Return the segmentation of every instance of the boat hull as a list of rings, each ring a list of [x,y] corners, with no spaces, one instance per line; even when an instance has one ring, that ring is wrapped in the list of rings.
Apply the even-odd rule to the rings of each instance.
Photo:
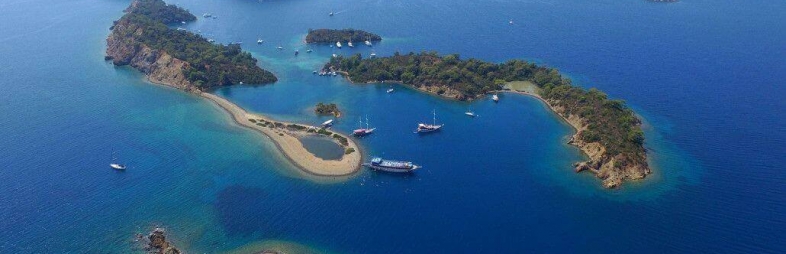
[[[418,167],[408,168],[398,168],[384,167],[368,163],[364,163],[363,166],[367,167],[373,170],[386,172],[397,173],[410,173],[415,171]]]

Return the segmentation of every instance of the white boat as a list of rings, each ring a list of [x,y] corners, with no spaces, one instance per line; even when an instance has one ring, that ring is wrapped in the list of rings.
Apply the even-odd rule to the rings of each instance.
[[[126,168],[126,166],[121,164],[113,163],[112,164],[111,162],[110,167],[116,170],[125,170]]]
[[[492,99],[494,102],[498,102],[499,100],[499,98],[497,94],[494,94],[492,97]]]
[[[333,16],[334,14],[335,13],[331,12],[330,11],[329,16]]]
[[[511,23],[511,25],[515,23],[513,21],[512,18],[509,22],[510,25]]]
[[[336,44],[336,47],[341,48],[342,46],[343,45],[339,42],[336,42],[335,46]]]
[[[308,50],[305,52],[310,53],[313,51],[311,49],[306,49]]]
[[[409,173],[422,167],[417,165],[416,165],[411,162],[403,161],[386,160],[378,157],[374,157],[370,162],[364,163],[362,165],[371,169],[389,172],[398,173]]]
[[[126,168],[126,166],[122,164],[114,162],[116,161],[116,155],[114,151],[114,149],[112,153],[111,163],[109,164],[112,169],[119,170],[125,170]]]
[[[262,44],[264,41],[265,40],[259,39],[257,40],[257,44]]]
[[[475,113],[471,111],[468,111],[464,113],[467,114],[465,115],[472,117],[476,117]]]
[[[375,58],[376,56],[376,55],[373,51],[370,55],[371,58]]]
[[[387,93],[391,93],[395,90],[392,88],[391,88],[387,90]]]
[[[180,27],[175,30],[180,31],[186,31],[186,29],[184,28],[180,28]]]
[[[215,40],[213,39],[208,39],[207,41],[211,43],[215,42]]]
[[[204,13],[203,16],[204,18],[208,18],[212,17],[212,14],[208,13]]]
[[[416,133],[425,133],[434,132],[440,130],[444,125],[445,124],[437,125],[436,122],[436,114],[434,109],[433,116],[434,114],[433,122],[434,123],[430,124],[419,123],[415,132]]]
[[[350,47],[354,47],[353,43],[350,41],[346,44]]]
[[[283,47],[282,46],[278,46],[277,49],[279,50],[283,50]]]
[[[364,43],[366,44],[364,45],[370,46],[374,45],[368,40],[367,39]]]
[[[338,57],[338,55],[336,54],[332,54],[333,59],[334,58]]]
[[[181,24],[186,24],[186,22],[185,21],[181,21]]]
[[[323,128],[324,127],[328,127],[332,126],[334,120],[333,119],[329,119],[331,120],[328,120],[322,123]]]

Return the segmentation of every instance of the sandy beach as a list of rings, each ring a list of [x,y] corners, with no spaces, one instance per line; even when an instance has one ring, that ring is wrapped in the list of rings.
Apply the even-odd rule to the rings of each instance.
[[[346,149],[354,149],[355,152],[343,155],[340,160],[327,160],[317,157],[306,149],[298,138],[299,136],[308,135],[312,135],[304,131],[295,131],[284,128],[259,126],[257,123],[261,120],[289,125],[291,123],[280,122],[271,120],[261,115],[249,113],[240,107],[229,101],[216,95],[202,92],[200,96],[211,101],[232,115],[234,121],[242,126],[255,130],[265,135],[271,139],[285,156],[295,165],[307,173],[320,176],[343,176],[352,174],[358,171],[361,165],[361,153],[359,147],[348,137],[342,134],[332,132],[346,138],[348,143]],[[248,119],[255,119],[253,122]]]

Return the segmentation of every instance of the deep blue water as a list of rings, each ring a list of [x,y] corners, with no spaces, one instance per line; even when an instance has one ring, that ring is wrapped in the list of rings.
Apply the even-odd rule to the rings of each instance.
[[[364,171],[355,176],[337,179],[306,176],[288,163],[264,137],[233,124],[223,111],[193,95],[145,82],[138,72],[103,62],[106,35],[129,1],[97,1],[7,0],[0,3],[0,241],[0,253],[83,252],[126,252],[136,246],[131,237],[156,225],[167,227],[177,245],[189,252],[220,252],[267,240],[292,241],[325,251],[348,253],[437,252],[786,252],[786,175],[780,167],[786,164],[786,87],[786,29],[784,1],[684,1],[670,5],[638,1],[459,1],[437,0],[389,1],[299,1],[205,0],[177,2],[199,16],[209,11],[220,18],[198,21],[185,27],[222,42],[238,41],[281,79],[269,86],[237,86],[214,91],[244,107],[283,120],[315,124],[326,120],[311,114],[316,102],[336,102],[345,113],[334,128],[348,132],[355,127],[358,116],[367,116],[378,132],[359,141],[368,154],[411,160],[426,167],[415,175],[399,176]],[[599,180],[588,174],[573,174],[570,165],[584,156],[565,142],[572,130],[535,99],[506,94],[498,105],[484,99],[470,104],[445,100],[395,85],[396,93],[386,94],[389,85],[351,85],[339,78],[316,77],[310,74],[333,54],[370,53],[381,55],[410,51],[433,50],[492,61],[521,58],[556,67],[583,87],[598,87],[612,97],[626,100],[643,118],[654,175],[612,191],[601,189]],[[383,35],[383,42],[371,48],[359,45],[354,49],[313,48],[315,52],[307,55],[302,40],[308,28],[356,27]],[[411,133],[417,122],[430,120],[433,109],[446,127],[441,133],[421,137]],[[130,169],[115,173],[106,166],[114,150]],[[462,115],[469,107],[481,116],[472,119]],[[258,37],[267,41],[261,46],[253,43]]]

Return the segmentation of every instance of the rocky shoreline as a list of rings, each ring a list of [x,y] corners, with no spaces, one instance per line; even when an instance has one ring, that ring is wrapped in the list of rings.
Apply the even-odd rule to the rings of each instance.
[[[567,143],[579,148],[585,154],[590,158],[587,161],[574,163],[575,172],[590,171],[602,180],[603,188],[618,188],[625,180],[640,180],[652,173],[648,165],[641,165],[637,164],[631,165],[626,165],[621,168],[615,167],[615,162],[621,159],[621,154],[614,157],[611,157],[606,154],[606,148],[601,144],[597,142],[585,143],[578,137],[587,127],[586,120],[576,115],[572,115],[565,114],[565,109],[555,105],[553,101],[546,100],[536,93],[508,90],[496,91],[531,96],[541,101],[549,107],[549,109],[574,128],[575,132]]]

